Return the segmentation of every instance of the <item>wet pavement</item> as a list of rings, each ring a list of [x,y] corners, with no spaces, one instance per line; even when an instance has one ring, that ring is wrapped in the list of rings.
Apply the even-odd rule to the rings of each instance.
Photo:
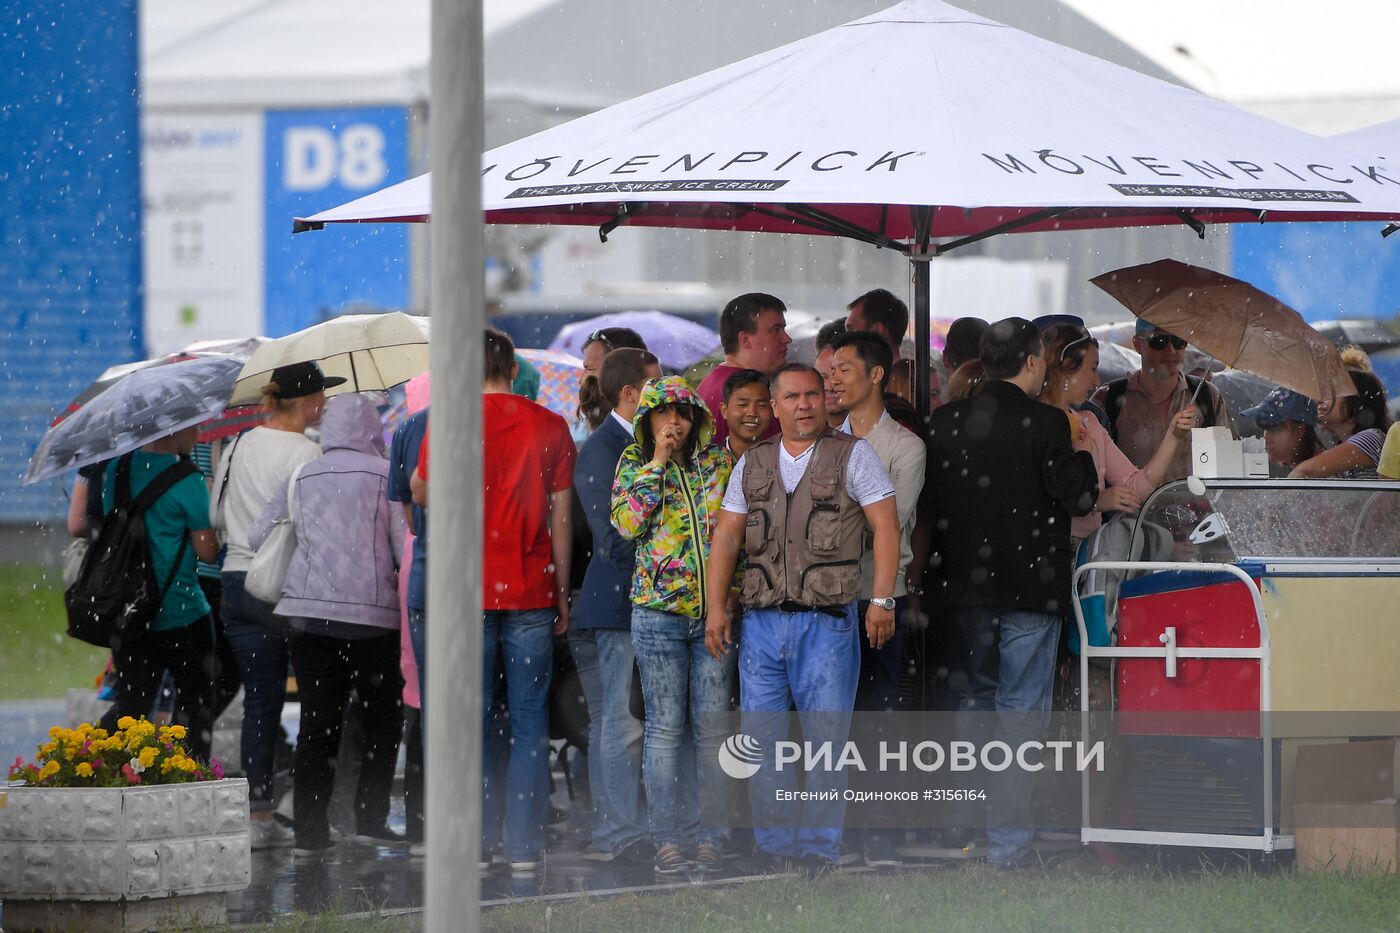
[[[406,848],[370,846],[342,840],[328,855],[312,860],[297,860],[289,848],[253,852],[251,885],[228,898],[229,920],[234,924],[262,923],[293,913],[408,911],[422,907],[425,861],[411,858]],[[641,864],[584,860],[589,808],[583,767],[576,769],[576,800],[570,801],[562,774],[555,765],[553,804],[566,818],[550,828],[550,845],[537,873],[513,874],[504,866],[496,866],[482,878],[481,899],[484,907],[523,898],[571,896],[585,891],[596,894],[632,889],[663,891],[696,884],[733,883],[747,878],[744,860],[726,861],[722,871],[710,873],[691,872],[665,876],[656,876],[649,861]],[[31,757],[51,725],[66,721],[64,700],[0,702],[0,762],[9,763],[17,756]],[[401,759],[389,823],[398,832],[404,831]],[[946,863],[946,858],[960,855],[951,851],[926,851],[921,854],[940,857],[936,860],[908,859],[909,865]],[[289,702],[283,720],[294,738],[300,708]],[[853,866],[843,870],[863,872],[871,870]]]
[[[3,768],[1,779],[18,756],[32,761],[37,746],[47,740],[48,729],[53,726],[66,724],[65,700],[61,699],[44,700],[0,701],[0,764]]]
[[[242,892],[229,896],[229,921],[235,924],[266,922],[290,913],[401,911],[422,907],[425,860],[410,858],[406,849],[340,842],[330,854],[317,860],[295,860],[290,849],[253,852],[252,884]],[[483,877],[480,896],[484,908],[525,898],[554,898],[588,892],[596,895],[632,890],[663,892],[693,885],[738,883],[750,878],[742,860],[726,861],[723,871],[708,873],[690,872],[658,877],[650,864],[603,863],[583,860],[584,836],[572,823],[551,829],[552,843],[537,873],[513,874],[504,866],[496,866]],[[940,850],[938,859],[910,859],[905,868],[932,867],[960,857],[958,853]],[[853,865],[842,872],[867,873],[875,870]],[[391,816],[391,824],[402,829],[402,811]]]

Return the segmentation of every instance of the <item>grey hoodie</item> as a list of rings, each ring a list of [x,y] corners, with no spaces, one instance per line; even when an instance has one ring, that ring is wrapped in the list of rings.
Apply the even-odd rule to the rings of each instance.
[[[401,508],[386,499],[388,466],[381,422],[374,403],[363,395],[345,394],[328,400],[320,426],[323,455],[305,464],[296,475],[292,519],[298,541],[275,612],[280,616],[347,623],[379,629],[398,629],[400,622],[397,581],[397,558],[402,552],[404,521]],[[287,518],[287,488],[283,486],[250,529],[249,542],[254,549],[261,545],[276,521]]]

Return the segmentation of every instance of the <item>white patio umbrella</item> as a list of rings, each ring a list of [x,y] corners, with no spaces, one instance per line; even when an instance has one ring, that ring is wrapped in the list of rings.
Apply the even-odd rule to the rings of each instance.
[[[1330,137],[1332,141],[1346,145],[1369,157],[1389,160],[1394,168],[1393,174],[1400,175],[1400,119],[1372,125]]]
[[[1186,223],[1201,235],[1207,223],[1400,218],[1400,185],[1350,148],[1294,130],[1184,88],[1154,79],[933,0],[908,0],[878,13],[585,116],[489,151],[482,162],[483,202],[487,223],[596,224],[604,237],[619,224],[838,235],[893,249],[920,261],[998,233]],[[430,177],[425,175],[294,223],[295,231],[335,222],[422,221],[429,217]],[[928,263],[915,261],[915,343],[923,363],[928,359]]]
[[[229,405],[247,405],[259,400],[261,390],[277,367],[298,362],[318,362],[327,376],[343,376],[347,382],[327,390],[327,395],[392,388],[428,370],[428,318],[398,312],[379,314],[343,315],[260,345],[243,367],[229,401]]]

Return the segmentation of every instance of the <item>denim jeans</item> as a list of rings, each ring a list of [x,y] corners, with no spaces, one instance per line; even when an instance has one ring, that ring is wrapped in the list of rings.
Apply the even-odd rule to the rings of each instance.
[[[568,638],[590,714],[588,767],[593,806],[591,839],[594,847],[613,854],[647,835],[646,803],[642,788],[643,724],[631,714],[629,700],[635,654],[630,631],[625,629],[569,629]]]
[[[960,707],[965,711],[984,712],[997,711],[995,738],[1015,748],[1027,741],[1044,741],[1051,705],[1055,656],[1063,617],[1043,612],[975,607],[955,608],[956,624],[974,635],[969,658],[969,682]],[[994,862],[1008,861],[1029,845],[1034,837],[1034,822],[1030,807],[1036,776],[1015,766],[987,777],[989,858]]]
[[[419,684],[420,709],[425,709],[427,704],[426,681],[427,655],[426,648],[426,611],[410,608],[407,613],[410,639],[416,665]],[[420,717],[419,726],[423,729],[423,722]]]
[[[250,810],[272,810],[275,805],[273,783],[274,761],[282,710],[285,698],[289,656],[288,649],[289,626],[286,620],[274,614],[272,605],[260,601],[245,593],[245,572],[225,572],[222,576],[223,591],[222,608],[225,631],[239,669],[244,688],[244,714],[241,739],[242,766],[249,784]]]
[[[636,606],[633,610],[631,635],[641,676],[646,708],[644,774],[652,839],[655,846],[708,844],[722,847],[728,838],[728,794],[730,785],[719,768],[718,749],[727,736],[725,717],[713,714],[731,711],[737,656],[732,650],[719,662],[705,649],[704,620]],[[699,824],[692,840],[686,837],[682,744],[688,720],[695,747]]]
[[[506,858],[511,861],[537,860],[544,847],[549,805],[549,693],[552,677],[554,608],[513,611],[487,611],[483,613],[483,803],[481,837],[481,856],[494,852],[503,840]],[[496,686],[503,679],[509,713],[510,742],[504,780],[498,771],[500,746],[492,739]]]
[[[399,670],[399,633],[386,629],[381,636],[350,640],[294,631],[290,639],[290,650],[303,706],[296,752],[294,809],[297,845],[306,849],[330,844],[328,810],[333,790],[346,706],[352,691],[364,714],[364,732],[355,799],[356,832],[373,833],[386,826],[402,727],[402,677]]]
[[[818,769],[806,775],[805,791],[834,791],[836,800],[777,801],[778,790],[797,790],[796,769],[790,764],[779,772],[773,765],[774,743],[788,737],[789,711],[795,707],[800,717],[804,741],[819,744],[828,740],[836,750],[846,742],[860,671],[857,607],[853,600],[839,619],[820,612],[785,613],[777,609],[746,609],[739,657],[740,688],[743,732],[759,741],[764,753],[764,764],[749,782],[756,847],[771,854],[789,857],[813,855],[833,861],[839,857],[846,803],[840,799],[847,785],[844,771]]]

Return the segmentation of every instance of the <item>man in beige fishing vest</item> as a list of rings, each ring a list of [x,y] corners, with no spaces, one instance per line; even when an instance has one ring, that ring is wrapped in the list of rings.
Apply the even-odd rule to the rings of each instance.
[[[805,775],[806,800],[797,800],[795,767],[773,768],[775,742],[786,735],[788,710],[801,714],[805,741],[845,743],[861,665],[857,625],[864,625],[871,644],[878,649],[895,634],[894,591],[899,559],[900,535],[892,481],[870,443],[828,428],[821,375],[805,364],[788,364],[773,376],[773,405],[782,433],[749,449],[734,467],[712,541],[708,570],[707,648],[718,657],[734,648],[726,602],[742,546],[746,554],[741,598],[745,616],[739,658],[743,736],[760,747],[765,765],[749,780],[755,840],[762,867],[782,869],[792,860],[812,875],[832,867],[840,853],[846,779],[840,770],[814,770]],[[873,533],[874,576],[872,598],[863,621],[856,616],[866,531]]]

